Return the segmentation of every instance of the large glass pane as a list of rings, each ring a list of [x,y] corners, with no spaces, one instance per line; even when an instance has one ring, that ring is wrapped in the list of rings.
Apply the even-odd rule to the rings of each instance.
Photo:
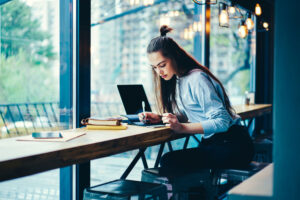
[[[65,102],[69,102],[70,96],[60,97],[61,88],[59,84],[64,84],[62,77],[70,69],[71,65],[60,60],[60,54],[67,53],[61,51],[60,44],[60,27],[60,0],[12,0],[10,1],[1,1],[0,6],[0,118],[0,136],[1,142],[5,142],[6,138],[27,135],[37,131],[51,131],[71,128],[72,124],[72,112],[71,105],[67,106]],[[0,199],[59,199],[59,170],[58,169],[43,173],[0,183]],[[6,149],[1,149],[0,154],[4,153]],[[70,12],[69,7],[63,12]],[[15,151],[22,151],[22,149],[15,149]]]
[[[92,115],[102,117],[126,114],[117,90],[116,84],[143,84],[149,101],[153,110],[155,110],[154,99],[152,84],[152,73],[147,59],[146,50],[147,46],[151,39],[159,35],[159,25],[168,24],[175,30],[169,35],[172,37],[189,52],[193,54],[194,48],[194,36],[199,33],[198,29],[202,30],[201,24],[194,26],[194,20],[199,21],[200,17],[194,15],[194,3],[188,0],[184,1],[156,1],[142,0],[138,1],[132,0],[114,0],[109,2],[101,0],[92,0],[91,55],[91,68],[92,72],[91,81],[91,85]],[[98,160],[92,162],[92,184],[114,179],[119,178],[135,154],[134,151]],[[156,153],[156,149],[150,149],[146,153],[147,158],[153,163]],[[138,178],[142,167],[141,163],[135,172],[130,178]]]
[[[92,0],[92,25],[91,29],[92,33],[91,51],[92,73],[91,82],[92,115],[98,115],[103,116],[120,114],[125,112],[120,101],[119,95],[116,90],[116,84],[131,84],[142,83],[146,90],[151,103],[155,102],[153,100],[151,80],[151,73],[146,55],[146,49],[147,45],[152,38],[159,35],[159,30],[160,24],[167,23],[176,30],[170,35],[192,54],[193,50],[193,41],[191,36],[189,39],[183,39],[184,35],[184,29],[193,23],[192,13],[193,9],[193,3],[188,2],[172,2],[167,1],[147,8],[143,7],[143,1],[112,1],[108,2],[99,0]],[[182,3],[187,8],[186,13],[182,11]]]
[[[1,59],[0,88],[1,132],[1,137],[11,137],[20,135],[29,134],[33,131],[57,129],[59,119],[59,112],[58,108],[59,98],[59,0],[46,1],[38,0],[25,1],[19,0],[13,0],[0,6],[1,22]]]
[[[253,89],[250,86],[251,72],[254,68],[255,56],[255,45],[256,39],[254,30],[251,31],[245,39],[239,37],[238,32],[238,27],[241,22],[241,19],[229,19],[229,28],[219,26],[219,15],[218,6],[211,6],[211,22],[210,45],[210,69],[220,80],[224,85],[226,89],[231,100],[232,104],[242,104],[245,91],[249,91]],[[241,13],[245,16],[246,10],[240,9]]]

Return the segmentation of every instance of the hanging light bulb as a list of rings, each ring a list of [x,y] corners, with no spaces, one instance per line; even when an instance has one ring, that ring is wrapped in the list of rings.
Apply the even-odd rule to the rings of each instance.
[[[232,15],[234,15],[236,11],[235,7],[232,5],[228,7],[228,13]]]
[[[219,6],[219,26],[224,27],[229,27],[229,18],[227,9],[227,5],[223,3],[220,3]]]
[[[226,10],[222,10],[219,17],[220,22],[221,26],[226,26],[229,22],[229,18],[227,13]]]
[[[235,4],[236,3],[232,2],[231,2],[229,7],[228,5],[228,13],[229,19],[236,19],[243,18],[243,17],[240,10]]]
[[[266,21],[265,23],[264,21],[263,26],[265,29],[268,29],[269,25]]]
[[[260,32],[264,32],[269,31],[269,23],[262,20],[263,21],[260,21],[257,27],[257,30],[255,31]]]
[[[266,31],[270,30],[269,29],[269,24],[267,22],[263,22],[263,26]]]
[[[262,14],[262,10],[259,4],[257,3],[255,7],[255,13],[258,17],[259,16]]]
[[[248,33],[248,30],[245,24],[245,21],[243,20],[242,19],[241,24],[239,27],[238,31],[238,35],[242,38],[243,38],[247,37]]]
[[[248,30],[252,30],[254,27],[254,23],[252,19],[251,18],[251,13],[249,13],[247,14],[246,25]]]

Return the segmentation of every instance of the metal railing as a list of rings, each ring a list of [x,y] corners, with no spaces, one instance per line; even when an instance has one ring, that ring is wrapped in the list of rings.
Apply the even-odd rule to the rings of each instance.
[[[34,131],[47,130],[56,130],[64,128],[64,123],[61,121],[62,117],[72,119],[72,110],[65,109],[63,108],[59,108],[59,102],[40,102],[38,103],[31,103],[9,104],[0,104],[0,137],[6,135],[10,136],[17,135],[24,135],[29,134]],[[91,104],[92,110],[92,115],[101,117],[106,116],[110,116],[118,114],[125,109],[118,103],[112,103],[94,102]]]
[[[53,129],[55,126],[55,124],[59,124],[58,107],[58,102],[42,102],[38,103],[31,103],[9,104],[0,104],[0,123],[2,136],[5,132],[8,134],[29,134],[32,130],[43,129]]]
[[[67,125],[72,124],[72,121],[69,121],[70,123],[63,122],[61,121],[72,120],[72,111],[64,108],[59,108],[59,102],[40,102],[38,103],[31,103],[9,104],[0,104],[0,139],[2,138],[13,137],[23,135],[28,135],[35,131],[42,131],[61,130],[71,128]],[[120,114],[125,113],[122,103],[92,102],[91,105],[92,116],[106,117]],[[148,148],[148,149],[145,155],[148,159],[156,155],[155,153],[158,146]],[[122,157],[127,157],[132,155],[136,151],[131,151],[122,154]]]

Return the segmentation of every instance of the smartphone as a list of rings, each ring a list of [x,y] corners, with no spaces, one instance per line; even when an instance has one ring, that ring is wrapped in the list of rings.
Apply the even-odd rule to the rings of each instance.
[[[63,137],[61,133],[59,132],[33,132],[32,135],[33,138],[38,138],[42,139],[45,138],[43,139],[52,138],[61,138]]]

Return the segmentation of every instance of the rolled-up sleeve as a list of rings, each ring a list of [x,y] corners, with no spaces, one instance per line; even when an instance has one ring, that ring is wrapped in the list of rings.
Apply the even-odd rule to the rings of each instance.
[[[209,137],[212,134],[220,132],[224,132],[227,131],[230,125],[232,119],[230,115],[223,104],[222,100],[218,95],[215,88],[212,84],[212,83],[208,78],[206,74],[200,73],[202,74],[197,81],[197,83],[194,88],[194,95],[198,103],[202,108],[205,116],[207,120],[202,121],[200,122],[203,128],[205,137]]]

